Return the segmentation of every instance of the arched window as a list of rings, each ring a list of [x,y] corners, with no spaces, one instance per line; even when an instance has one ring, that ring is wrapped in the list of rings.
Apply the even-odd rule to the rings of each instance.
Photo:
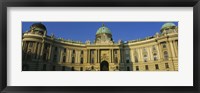
[[[154,60],[155,61],[159,60],[157,58],[157,54],[155,53],[153,54]]]
[[[72,57],[72,63],[75,63],[75,59],[76,58]]]
[[[168,52],[166,50],[164,53],[164,60],[168,60]]]
[[[144,62],[147,62],[147,57],[148,59],[147,55],[144,55],[144,56],[143,60],[144,58]]]
[[[138,58],[139,57],[135,56],[135,63],[138,63]]]

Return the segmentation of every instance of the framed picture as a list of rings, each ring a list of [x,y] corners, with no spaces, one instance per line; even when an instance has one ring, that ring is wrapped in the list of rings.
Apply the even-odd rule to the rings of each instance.
[[[176,0],[171,1],[159,0],[124,0],[126,1],[118,0],[114,1],[106,0],[97,1],[87,0],[83,1],[79,0],[55,0],[43,1],[39,0],[33,1],[26,1],[22,0],[10,1],[1,1],[1,40],[0,45],[1,55],[0,60],[1,72],[1,92],[15,93],[20,92],[20,93],[43,92],[105,92],[140,92],[147,93],[148,91],[166,93],[164,92],[180,93],[184,92],[189,93],[199,93],[199,75],[198,71],[199,63],[198,50],[199,40],[198,36],[199,24],[199,13],[200,5],[199,0],[182,0],[184,1]]]

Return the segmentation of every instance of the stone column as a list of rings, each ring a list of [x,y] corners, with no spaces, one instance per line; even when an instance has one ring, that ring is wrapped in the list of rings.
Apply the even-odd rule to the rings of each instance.
[[[112,49],[110,49],[110,61],[112,64]]]
[[[80,63],[80,59],[79,61],[80,57],[80,51],[81,50],[77,51],[77,57],[76,55],[77,61],[76,63]]]
[[[148,60],[148,61],[152,61],[152,53],[150,51],[150,47],[147,47]]]
[[[42,42],[42,44],[40,56],[42,56],[44,51],[44,42]]]
[[[141,62],[145,61],[143,60],[142,49],[143,48],[140,48],[138,49],[139,53],[138,51],[139,61]],[[138,63],[139,63],[139,62],[138,61]]]
[[[159,56],[159,57],[162,62],[163,58],[163,54],[161,48],[161,44],[159,42],[158,44]]]
[[[69,53],[69,63],[72,63],[72,50],[70,48]]]
[[[172,56],[173,59],[175,56],[175,51],[173,46],[173,42],[172,44],[173,41],[170,41],[169,43],[171,48]]]
[[[97,63],[99,63],[99,49],[97,49]]]
[[[89,58],[88,62],[91,63],[91,60],[90,62],[91,58],[91,53],[89,48]]]
[[[37,52],[38,46],[38,42],[34,43],[37,45],[35,45],[34,54],[34,59],[37,59],[37,54],[38,50]]]
[[[172,56],[171,48],[168,40],[166,43],[167,45],[167,47],[169,58],[170,61]]]
[[[25,53],[27,49],[27,44],[25,40],[24,42],[23,45],[24,43],[23,49]]]
[[[112,63],[114,63],[114,52],[112,48]]]
[[[37,59],[41,58],[40,57],[41,45],[41,43],[38,43],[37,55]]]
[[[118,58],[118,63],[122,62],[121,61],[121,54],[120,47],[118,51],[119,51],[119,52],[117,56]]]
[[[122,63],[126,63],[124,61],[124,49],[121,49],[121,56],[122,54],[121,59]]]
[[[51,52],[52,48],[52,45],[50,44],[49,52],[48,59],[50,62],[51,60],[51,54],[52,50]]]
[[[178,49],[177,51],[178,47],[179,46],[177,46],[175,41],[173,41],[172,43],[174,46],[174,48],[175,52],[177,58],[178,56]]]

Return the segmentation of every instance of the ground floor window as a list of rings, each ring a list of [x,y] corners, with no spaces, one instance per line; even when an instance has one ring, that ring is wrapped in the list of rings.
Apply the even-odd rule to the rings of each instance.
[[[74,67],[73,68],[72,66],[71,71],[74,71]]]
[[[155,69],[158,70],[159,69],[159,65],[157,64],[155,64]]]
[[[43,64],[43,71],[46,71],[46,64]]]
[[[127,67],[127,71],[130,71],[130,67]]]
[[[62,71],[65,71],[65,66],[62,66]]]
[[[145,69],[148,70],[149,70],[149,69],[148,65],[145,65]]]
[[[83,71],[83,67],[80,67],[80,71]]]
[[[165,68],[169,68],[169,64],[167,63],[165,63]]]
[[[136,71],[139,71],[139,66],[136,66]]]

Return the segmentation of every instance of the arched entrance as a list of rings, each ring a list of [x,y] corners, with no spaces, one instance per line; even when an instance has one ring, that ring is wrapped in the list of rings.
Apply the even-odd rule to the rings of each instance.
[[[100,71],[109,71],[109,63],[106,61],[102,61],[100,64]]]

